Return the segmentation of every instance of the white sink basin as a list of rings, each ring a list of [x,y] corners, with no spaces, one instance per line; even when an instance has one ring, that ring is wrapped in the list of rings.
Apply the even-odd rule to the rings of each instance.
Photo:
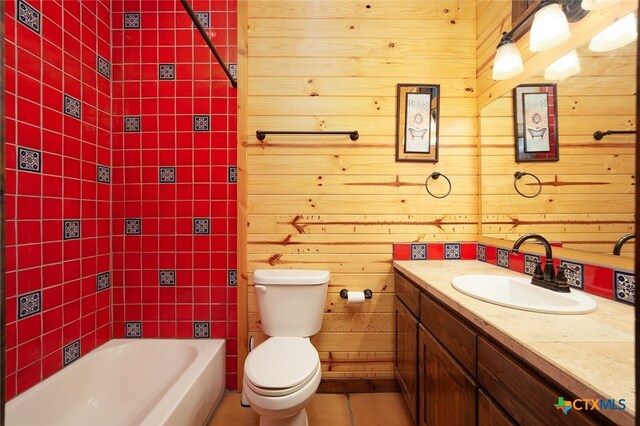
[[[595,311],[597,307],[596,302],[590,297],[582,292],[573,290],[569,293],[560,293],[533,285],[528,278],[521,278],[497,275],[463,275],[455,277],[452,281],[452,286],[457,290],[474,298],[499,305],[517,309],[543,313],[564,314],[583,314]]]

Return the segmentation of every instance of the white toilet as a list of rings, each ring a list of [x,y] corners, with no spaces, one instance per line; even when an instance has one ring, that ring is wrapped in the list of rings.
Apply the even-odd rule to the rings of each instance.
[[[260,417],[260,426],[304,426],[308,425],[305,407],[316,392],[321,379],[321,366],[318,352],[311,343],[309,337],[317,333],[321,328],[327,289],[330,276],[329,271],[315,270],[255,270],[254,280],[263,332],[271,337],[251,351],[246,359],[244,367],[243,392],[251,407]]]

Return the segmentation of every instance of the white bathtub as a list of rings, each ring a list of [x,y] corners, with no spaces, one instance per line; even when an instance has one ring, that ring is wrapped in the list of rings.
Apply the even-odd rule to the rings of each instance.
[[[35,426],[54,425],[68,426],[173,425],[202,425],[219,401],[224,391],[225,375],[225,344],[223,340],[131,339],[116,339],[108,342],[12,400],[6,404],[6,424]]]

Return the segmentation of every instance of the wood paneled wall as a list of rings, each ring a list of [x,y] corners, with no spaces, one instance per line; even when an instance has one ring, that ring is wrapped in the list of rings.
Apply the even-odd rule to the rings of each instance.
[[[324,377],[393,377],[393,295],[392,242],[475,240],[478,228],[477,181],[476,30],[476,5],[474,0],[328,1],[274,0],[253,0],[239,3],[240,15],[246,14],[248,26],[240,30],[239,39],[246,44],[246,52],[239,51],[240,86],[246,81],[246,92],[239,92],[239,114],[246,113],[246,134],[240,135],[239,182],[240,215],[246,218],[246,268],[239,257],[240,286],[246,286],[248,319],[246,332],[260,342],[264,337],[260,330],[257,304],[252,283],[252,272],[259,268],[295,268],[328,269],[332,275],[322,329],[312,340],[322,357]],[[396,126],[396,87],[398,83],[435,84],[441,85],[439,163],[395,162]],[[254,137],[256,130],[357,130],[361,137],[353,142],[346,136],[268,136],[262,143]],[[447,175],[452,183],[452,194],[443,199],[430,198],[424,187],[425,178],[435,170]],[[342,287],[354,290],[373,289],[374,298],[362,305],[349,306],[337,294]],[[445,192],[442,180],[434,181],[433,193]],[[239,339],[244,338],[241,324]]]
[[[524,233],[543,231],[547,239],[564,242],[564,247],[606,253],[611,253],[617,238],[634,231],[635,171],[635,135],[610,135],[599,141],[592,138],[595,130],[635,130],[635,92],[636,44],[601,54],[592,53],[585,47],[578,50],[582,69],[580,73],[557,83],[558,122],[560,153],[560,162],[531,162],[518,164],[514,162],[515,143],[513,117],[513,98],[510,92],[481,110],[481,185],[482,235],[513,240]],[[534,199],[517,196],[513,186],[515,170],[533,173],[542,181],[542,193]],[[531,177],[524,177],[517,185],[523,192],[533,195],[539,186]],[[526,82],[530,84],[550,83],[537,75]],[[623,254],[633,255],[633,240],[624,247]]]

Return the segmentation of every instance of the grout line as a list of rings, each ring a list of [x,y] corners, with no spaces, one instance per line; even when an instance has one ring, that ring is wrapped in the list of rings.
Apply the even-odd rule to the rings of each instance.
[[[346,394],[345,395],[347,400],[347,404],[349,417],[349,422],[351,426],[355,426],[355,422],[353,413],[352,408],[351,400],[350,398],[350,394],[348,393]]]

